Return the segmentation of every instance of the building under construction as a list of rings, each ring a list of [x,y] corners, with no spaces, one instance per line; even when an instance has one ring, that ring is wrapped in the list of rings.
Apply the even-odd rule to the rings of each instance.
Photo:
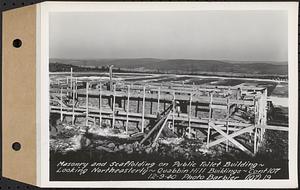
[[[51,80],[50,89],[50,114],[60,114],[60,120],[63,121],[66,117],[70,118],[71,124],[75,124],[78,119],[84,120],[86,126],[102,127],[104,125],[114,128],[122,129],[122,133],[127,134],[128,138],[135,137],[140,137],[140,144],[149,143],[155,143],[160,138],[162,133],[167,132],[179,137],[183,136],[194,139],[201,138],[206,148],[208,148],[218,145],[224,146],[227,151],[230,146],[236,147],[250,155],[255,155],[264,139],[265,130],[275,130],[288,131],[288,127],[267,125],[267,113],[268,109],[267,92],[267,88],[255,87],[240,87],[189,85],[172,83],[168,85],[163,85],[160,83],[133,83],[117,80],[112,77],[112,69],[110,69],[110,78],[92,80],[86,77],[77,77],[72,71],[67,75],[59,80]],[[246,145],[235,138],[246,134],[249,141]]]

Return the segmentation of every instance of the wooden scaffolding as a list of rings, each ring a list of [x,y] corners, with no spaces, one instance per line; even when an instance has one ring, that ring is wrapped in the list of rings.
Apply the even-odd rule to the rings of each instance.
[[[135,124],[136,128],[144,137],[141,143],[144,143],[146,139],[156,131],[157,134],[153,141],[157,141],[162,130],[167,126],[178,135],[190,138],[199,138],[198,132],[201,132],[207,148],[219,145],[225,146],[227,151],[229,146],[234,146],[246,153],[250,155],[255,155],[264,137],[265,130],[275,130],[288,131],[288,127],[276,126],[267,125],[267,89],[254,87],[241,88],[218,86],[203,86],[174,84],[166,86],[159,84],[137,84],[127,83],[123,81],[103,80],[91,80],[74,77],[72,69],[70,75],[64,79],[52,81],[50,85],[50,113],[60,114],[61,121],[66,117],[71,117],[72,124],[74,125],[77,117],[85,118],[86,125],[96,125],[96,118],[99,122],[100,127],[104,121],[110,121],[110,127],[115,128],[117,120],[123,126],[126,134],[131,135],[130,125]],[[248,133],[253,148],[247,146],[235,138]],[[241,114],[246,115],[247,119],[237,120],[232,117],[238,110],[242,110]]]

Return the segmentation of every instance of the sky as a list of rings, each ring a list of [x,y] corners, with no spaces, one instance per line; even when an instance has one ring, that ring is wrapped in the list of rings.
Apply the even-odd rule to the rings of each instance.
[[[50,49],[50,58],[76,59],[137,58],[184,59],[221,60],[244,61],[268,61],[285,62],[288,58],[288,22],[287,12],[283,11],[160,11],[153,11],[143,12],[84,12],[50,13],[50,27],[49,31]]]

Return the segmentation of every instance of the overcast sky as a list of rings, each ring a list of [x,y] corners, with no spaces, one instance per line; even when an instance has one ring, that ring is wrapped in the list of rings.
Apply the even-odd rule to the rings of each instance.
[[[155,12],[112,12],[66,13],[51,13],[50,20],[50,58],[87,59],[118,58],[146,58],[181,59],[185,58],[190,59],[208,59],[223,60],[246,61],[287,61],[288,53],[288,49],[287,12],[281,11],[200,11],[188,12],[184,11],[180,12]]]

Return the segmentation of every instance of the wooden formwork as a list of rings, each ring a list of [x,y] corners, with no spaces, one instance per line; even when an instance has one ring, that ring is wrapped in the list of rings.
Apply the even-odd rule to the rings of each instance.
[[[177,135],[183,135],[189,138],[197,138],[197,131],[201,131],[205,135],[204,140],[207,148],[223,144],[228,151],[229,146],[234,146],[250,155],[256,155],[259,146],[263,140],[265,129],[274,130],[288,131],[288,127],[272,126],[267,125],[267,88],[244,88],[217,86],[204,86],[172,84],[167,86],[159,84],[133,84],[120,81],[107,80],[101,81],[91,81],[74,77],[72,69],[70,75],[64,80],[52,81],[50,85],[50,112],[60,114],[61,121],[65,117],[72,117],[72,124],[75,123],[76,118],[83,117],[86,121],[86,125],[89,125],[89,121],[93,121],[94,125],[97,118],[101,127],[103,120],[109,120],[112,128],[116,126],[116,121],[122,121],[125,133],[130,135],[129,126],[130,123],[135,123],[138,131],[144,135],[142,142],[156,130],[157,134],[153,141],[157,141],[162,130],[168,124],[170,129],[174,132],[177,130]],[[249,118],[239,121],[232,118],[237,110],[243,110],[244,113],[253,112]],[[236,139],[243,134],[249,134],[252,147],[251,149]],[[224,118],[213,114],[218,110],[223,114]],[[97,99],[97,104],[90,104],[90,101]],[[204,112],[207,114],[199,116],[198,112]],[[80,100],[86,104],[79,105]],[[179,134],[179,128],[184,130]],[[146,126],[146,122],[151,124]]]

